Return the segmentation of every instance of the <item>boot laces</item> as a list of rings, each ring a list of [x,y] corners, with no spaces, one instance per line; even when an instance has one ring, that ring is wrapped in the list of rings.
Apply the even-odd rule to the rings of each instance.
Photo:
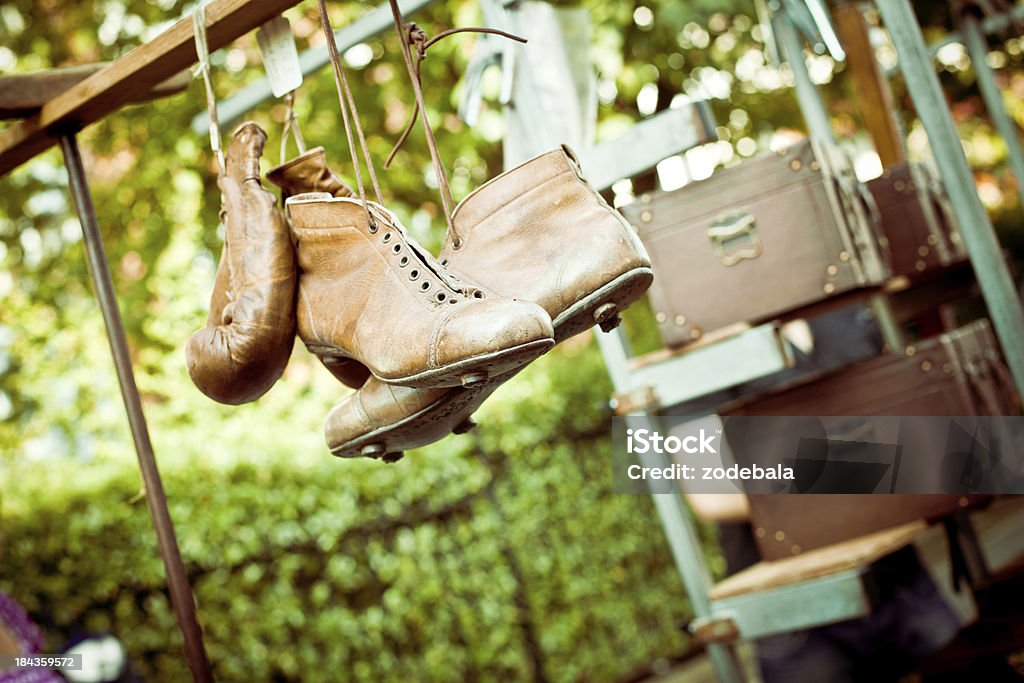
[[[483,292],[477,288],[467,287],[455,276],[448,273],[446,269],[437,267],[435,258],[414,239],[408,233],[407,228],[401,223],[396,214],[384,206],[374,202],[366,202],[365,207],[376,220],[394,230],[402,244],[407,247],[420,266],[426,269],[438,279],[440,283],[454,294],[459,294],[467,298],[483,298]]]
[[[453,249],[459,249],[464,242],[456,229],[453,220],[453,209],[454,203],[446,171],[437,146],[434,134],[426,115],[422,87],[421,69],[428,48],[444,38],[457,33],[472,32],[497,35],[523,43],[528,42],[524,38],[496,29],[480,27],[465,27],[446,30],[429,39],[426,32],[414,23],[404,24],[401,12],[397,0],[389,0],[395,28],[401,42],[404,61],[414,90],[415,104],[410,120],[385,163],[385,169],[389,166],[396,153],[408,137],[421,111],[425,114],[420,117],[439,189],[448,232],[452,239]]]

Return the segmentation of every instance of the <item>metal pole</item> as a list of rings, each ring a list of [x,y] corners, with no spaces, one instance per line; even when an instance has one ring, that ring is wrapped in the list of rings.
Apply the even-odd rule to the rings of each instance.
[[[807,125],[811,138],[827,145],[833,146],[837,144],[825,105],[820,92],[811,79],[803,54],[803,45],[791,20],[783,11],[773,15],[773,29],[784,58],[789,64],[794,77],[794,84],[799,107]],[[882,295],[875,295],[869,298],[869,304],[879,325],[879,330],[887,347],[894,352],[899,352],[905,347],[904,336],[897,322],[888,299]]]
[[[795,91],[800,109],[807,125],[809,135],[821,144],[836,145],[835,138],[824,103],[818,90],[811,79],[803,55],[803,46],[790,17],[784,12],[778,12],[772,17],[773,29],[784,59],[788,61],[794,77]]]
[[[926,131],[977,279],[1018,390],[1024,393],[1024,313],[993,227],[976,191],[973,176],[965,155],[909,0],[887,0],[877,3],[877,8],[891,36],[908,89],[919,117]]]
[[[712,613],[708,592],[710,580],[702,554],[702,546],[689,511],[680,492],[668,493],[657,490],[654,480],[649,480],[652,488],[651,497],[657,511],[679,575],[683,583],[695,618],[710,618]],[[743,670],[735,650],[732,646],[719,643],[707,643],[705,647],[720,683],[742,683],[744,679]],[[627,416],[627,420],[633,428],[645,428],[660,432],[657,418],[648,413]],[[662,469],[672,465],[666,455],[652,452],[640,456],[643,466]]]
[[[984,35],[990,35],[998,33],[1008,28],[1015,22],[1024,21],[1024,5],[1016,5],[1010,11],[988,16],[980,23]],[[964,42],[965,38],[960,32],[953,32],[928,45],[928,51],[933,58],[942,47],[953,43]],[[897,72],[898,66],[885,69],[886,76],[891,77]]]
[[[1006,144],[1012,170],[1018,182],[1018,190],[1024,203],[1024,155],[1016,126],[1007,113],[1000,89],[996,81],[992,70],[987,63],[987,42],[977,18],[968,12],[963,16],[963,33],[981,95],[994,125]]]
[[[681,493],[659,493],[652,489],[651,496],[660,520],[672,557],[696,618],[709,617],[712,611],[707,591],[710,581],[702,553],[702,547],[691,517]],[[621,393],[629,390],[629,342],[621,328],[610,334],[595,334],[616,392]],[[707,643],[706,649],[720,683],[741,683],[744,679],[742,667],[733,647],[717,643]],[[661,431],[657,415],[645,412],[625,416],[629,427]],[[663,454],[649,453],[641,455],[643,466],[661,468],[671,465]]]
[[[1016,22],[1024,21],[1024,5],[1016,5],[1008,11],[988,16],[981,22],[981,28],[985,35],[992,35],[1003,31],[1010,27]],[[928,46],[929,52],[933,55],[946,45],[963,41],[964,37],[958,32],[952,32]]]
[[[61,136],[61,145],[69,178],[72,197],[82,226],[88,265],[104,321],[144,483],[147,503],[154,524],[167,578],[171,602],[184,638],[185,653],[194,680],[198,683],[208,683],[213,681],[203,645],[201,631],[195,615],[195,606],[179,549],[158,470],[130,360],[127,342],[83,164],[74,133]]]

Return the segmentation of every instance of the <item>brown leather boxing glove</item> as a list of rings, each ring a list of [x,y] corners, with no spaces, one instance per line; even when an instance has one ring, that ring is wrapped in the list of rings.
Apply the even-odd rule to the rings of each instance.
[[[226,171],[217,181],[222,193],[222,218],[225,228],[225,237],[206,326],[191,336],[186,349],[187,366],[193,382],[204,394],[221,403],[238,404],[252,401],[265,394],[282,374],[290,356],[295,337],[295,257],[288,226],[273,193],[263,188],[259,179],[259,162],[267,136],[257,124],[247,121],[234,133],[226,154]]]

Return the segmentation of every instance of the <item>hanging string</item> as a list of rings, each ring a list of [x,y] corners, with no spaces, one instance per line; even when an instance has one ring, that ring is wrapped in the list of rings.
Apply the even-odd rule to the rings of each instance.
[[[285,95],[286,112],[281,144],[280,155],[280,162],[282,165],[286,162],[287,154],[287,144],[290,136],[295,140],[299,155],[306,153],[306,146],[299,125],[298,118],[294,109],[295,93],[293,90]]]
[[[211,78],[210,57],[207,38],[205,8],[205,1],[196,7],[193,13],[194,38],[198,62],[193,69],[193,77],[201,76],[204,82],[210,126],[209,131],[211,147],[219,163],[219,175],[226,173],[225,158],[221,143],[220,129],[216,101]]]
[[[446,30],[429,39],[425,31],[415,23],[410,23],[401,38],[415,52],[416,60],[414,66],[416,74],[410,74],[422,88],[422,64],[426,57],[427,49],[444,38],[461,32],[472,32],[496,35],[526,44],[526,39],[501,30],[481,27],[464,27]],[[406,126],[385,162],[384,167],[388,168],[399,150],[403,146],[414,127],[420,112],[419,102],[416,101],[413,112]]]
[[[433,132],[425,114],[422,121],[428,147],[430,152],[435,175],[440,190],[442,206],[448,230],[453,235],[453,245],[457,250],[463,242],[455,229],[452,217],[453,203],[446,171],[440,158]],[[412,82],[416,104],[419,110],[426,111],[420,83],[416,77],[416,69],[413,62],[410,50],[411,39],[407,31],[403,29],[403,19],[396,0],[389,0],[392,11],[394,25],[402,45],[402,52],[408,73]]]
[[[476,28],[460,28],[447,30],[432,39],[428,39],[426,33],[415,24],[404,24],[397,0],[389,0],[395,28],[401,42],[404,61],[412,84],[415,98],[415,106],[412,119],[388,159],[388,165],[400,146],[408,136],[419,112],[423,112],[422,123],[441,197],[442,206],[448,230],[452,236],[453,249],[461,248],[462,240],[455,227],[453,219],[453,200],[448,177],[442,161],[433,131],[426,115],[426,109],[422,92],[421,73],[421,65],[430,46],[443,38],[457,33],[469,31],[494,34],[525,43],[525,39],[496,29]],[[413,61],[412,51],[416,52],[417,62]]]
[[[378,204],[383,204],[382,195],[358,116],[358,111],[348,83],[346,74],[342,66],[333,29],[327,11],[325,0],[317,0],[330,58],[332,64],[342,117],[359,194],[371,230],[376,230],[376,223],[367,203],[366,193],[352,129],[353,125],[356,129],[360,147],[375,191]]]

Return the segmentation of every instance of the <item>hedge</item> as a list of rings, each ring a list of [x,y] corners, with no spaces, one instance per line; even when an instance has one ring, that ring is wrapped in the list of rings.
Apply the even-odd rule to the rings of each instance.
[[[316,368],[301,362],[260,405],[230,412],[181,389],[147,402],[165,484],[216,676],[222,681],[414,681],[614,681],[629,678],[661,658],[683,656],[692,646],[677,626],[689,611],[649,498],[610,494],[608,382],[594,345],[574,341],[546,357],[501,389],[481,410],[479,429],[410,454],[398,464],[331,459],[320,441],[318,406],[330,404]],[[76,629],[114,632],[125,642],[134,665],[150,681],[187,681],[181,646],[135,464],[122,443],[124,453],[89,464],[56,459],[51,465],[20,468],[16,487],[4,487],[5,548],[0,557],[0,590],[11,593],[47,625],[52,649]],[[144,389],[185,383],[180,366],[166,366],[140,378]]]

